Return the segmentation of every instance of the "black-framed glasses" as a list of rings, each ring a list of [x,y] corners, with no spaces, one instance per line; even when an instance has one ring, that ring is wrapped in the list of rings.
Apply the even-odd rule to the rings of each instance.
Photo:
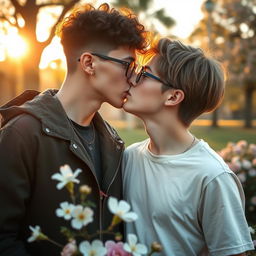
[[[127,79],[131,78],[132,75],[135,70],[136,64],[135,66],[135,61],[133,58],[130,62],[128,61],[123,60],[108,56],[102,54],[96,53],[92,52],[94,53],[90,53],[93,55],[105,60],[107,60],[122,64],[123,65],[126,67],[125,75],[127,78]],[[80,61],[80,58],[77,60]]]
[[[165,82],[158,77],[146,71],[146,67],[143,66],[138,74],[137,74],[135,82],[137,83],[135,84],[138,84],[142,76],[151,78],[156,80],[167,86],[175,89],[175,88],[172,84],[168,83]]]

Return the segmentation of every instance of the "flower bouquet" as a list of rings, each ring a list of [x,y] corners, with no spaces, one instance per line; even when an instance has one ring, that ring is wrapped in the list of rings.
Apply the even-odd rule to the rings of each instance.
[[[60,231],[67,239],[67,243],[65,246],[61,245],[44,234],[39,226],[29,227],[32,232],[31,236],[28,238],[28,242],[33,242],[37,240],[47,240],[52,243],[61,248],[61,256],[83,255],[86,256],[128,256],[151,255],[162,250],[161,245],[156,242],[152,243],[150,250],[144,245],[138,242],[136,235],[128,233],[127,240],[124,244],[121,240],[123,235],[113,232],[114,227],[123,221],[130,222],[137,220],[137,214],[131,211],[130,210],[130,206],[126,201],[122,200],[118,201],[115,197],[109,197],[108,202],[108,207],[113,216],[112,221],[106,230],[97,231],[95,234],[88,234],[86,227],[89,223],[93,222],[93,215],[94,213],[92,209],[95,205],[86,198],[91,192],[91,188],[85,184],[79,187],[79,196],[75,195],[74,185],[80,182],[76,177],[82,172],[78,168],[74,173],[68,165],[60,166],[60,173],[52,174],[52,179],[58,181],[57,188],[58,190],[65,188],[68,190],[70,196],[71,202],[66,201],[60,203],[60,207],[56,211],[57,216],[70,222],[71,228],[65,227],[61,227]],[[98,239],[92,240],[92,239],[101,233],[112,234],[115,240],[109,240],[104,243]],[[77,244],[78,239],[83,241]],[[79,198],[79,203],[77,202],[77,198]]]

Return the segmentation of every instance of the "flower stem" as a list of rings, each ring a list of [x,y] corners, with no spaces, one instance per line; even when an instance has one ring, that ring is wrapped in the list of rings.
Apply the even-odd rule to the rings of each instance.
[[[64,246],[53,240],[49,238],[47,238],[48,241],[57,246],[61,248],[65,247]]]

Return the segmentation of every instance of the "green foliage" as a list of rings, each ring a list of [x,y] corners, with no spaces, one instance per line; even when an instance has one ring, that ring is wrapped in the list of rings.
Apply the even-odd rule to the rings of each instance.
[[[166,14],[163,8],[156,11],[153,14],[149,12],[151,5],[152,7],[153,0],[130,0],[132,1],[124,0],[114,0],[112,5],[119,7],[127,7],[131,9],[137,14],[143,13],[145,16],[145,22],[147,19],[147,22],[152,20],[152,18],[157,20],[161,22],[165,27],[169,28],[172,27],[175,23],[174,19],[167,15]],[[152,21],[150,25],[151,26],[153,30],[157,31],[157,28],[155,28]]]
[[[256,131],[252,129],[248,129],[237,127],[227,127],[213,128],[206,126],[192,126],[191,131],[197,138],[200,138],[208,142],[211,147],[215,150],[220,150],[225,147],[228,142],[231,141],[236,142],[240,140],[244,139],[250,142],[255,142],[256,135]],[[127,146],[133,143],[144,140],[148,137],[144,129],[134,129],[130,130],[126,129],[118,129],[118,133],[125,142]]]

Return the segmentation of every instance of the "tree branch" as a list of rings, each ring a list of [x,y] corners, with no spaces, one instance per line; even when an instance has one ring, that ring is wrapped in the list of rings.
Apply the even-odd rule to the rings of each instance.
[[[0,20],[2,20],[7,21],[10,25],[18,28],[19,29],[20,28],[17,22],[17,18],[16,21],[16,23],[12,23],[3,13],[1,16],[0,14]]]
[[[54,37],[56,28],[59,22],[63,19],[66,14],[74,5],[80,1],[81,0],[72,0],[71,2],[65,5],[63,5],[64,7],[61,14],[60,15],[56,22],[53,26],[51,30],[50,34],[47,40],[43,42],[42,43],[43,47],[47,47],[45,46],[49,45],[53,38]]]
[[[60,3],[49,3],[41,4],[37,5],[39,8],[53,6],[63,6],[63,3],[59,2]]]

